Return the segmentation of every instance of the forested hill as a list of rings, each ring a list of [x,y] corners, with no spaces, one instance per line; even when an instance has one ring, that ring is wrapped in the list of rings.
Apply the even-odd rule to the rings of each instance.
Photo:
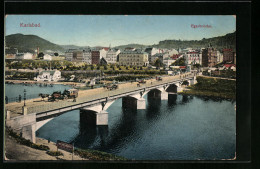
[[[160,41],[159,44],[153,45],[153,47],[162,48],[176,48],[174,49],[181,48],[185,48],[189,47],[194,48],[202,48],[207,47],[209,43],[211,43],[213,47],[218,49],[227,48],[231,48],[235,50],[236,42],[236,32],[227,34],[224,36],[215,37],[206,39],[204,38],[201,40],[192,40],[188,41],[176,40],[168,40]]]
[[[6,42],[6,46],[9,47],[17,48],[19,52],[34,52],[39,46],[40,51],[50,50],[55,51],[62,51],[66,50],[62,47],[56,44],[50,42],[42,38],[35,35],[29,35],[17,34],[13,34],[5,37]]]

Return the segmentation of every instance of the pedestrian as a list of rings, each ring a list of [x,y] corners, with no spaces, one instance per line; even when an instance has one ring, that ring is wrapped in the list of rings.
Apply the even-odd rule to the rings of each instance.
[[[50,143],[50,138],[48,138],[48,143]]]
[[[5,99],[7,105],[8,103],[8,97],[6,95]]]
[[[19,103],[20,103],[22,98],[20,94],[19,97]]]

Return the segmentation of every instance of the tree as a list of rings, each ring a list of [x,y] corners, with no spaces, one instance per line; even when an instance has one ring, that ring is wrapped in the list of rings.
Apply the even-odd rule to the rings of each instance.
[[[54,56],[58,56],[60,55],[56,52],[55,51]]]
[[[173,63],[172,62],[172,66],[185,66],[185,59],[183,58],[181,58],[177,60]]]
[[[158,68],[162,66],[163,66],[163,64],[161,60],[157,58],[155,62],[154,61],[154,66],[156,66]]]
[[[37,57],[40,59],[43,59],[44,53],[42,52],[40,52]]]

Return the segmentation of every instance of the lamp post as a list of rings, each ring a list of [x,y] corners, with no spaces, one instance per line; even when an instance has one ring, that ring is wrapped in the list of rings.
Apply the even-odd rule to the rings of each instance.
[[[26,106],[25,102],[26,98],[26,89],[24,89],[24,106]]]

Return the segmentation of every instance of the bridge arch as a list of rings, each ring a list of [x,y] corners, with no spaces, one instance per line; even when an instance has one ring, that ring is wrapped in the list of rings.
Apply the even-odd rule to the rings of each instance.
[[[173,84],[169,85],[170,86],[166,89],[166,93],[167,92],[170,94],[174,93],[175,94],[176,94],[178,90],[178,86],[176,84]]]
[[[148,99],[151,98],[157,98],[155,99],[160,98],[161,98],[161,95],[162,91],[161,90],[156,88],[157,89],[154,89],[150,90],[147,94]]]

